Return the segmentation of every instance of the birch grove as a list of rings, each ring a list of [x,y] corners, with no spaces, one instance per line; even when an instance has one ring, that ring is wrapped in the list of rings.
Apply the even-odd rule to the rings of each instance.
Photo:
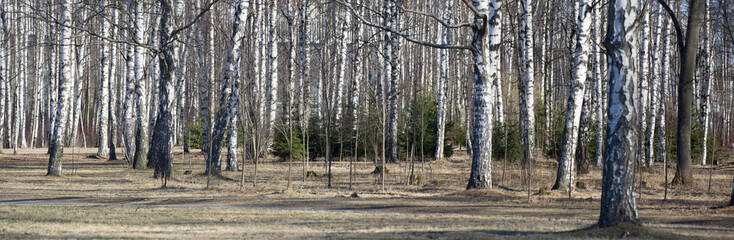
[[[165,186],[200,183],[198,176],[207,175],[207,187],[227,186],[222,181],[238,177],[241,185],[287,181],[287,191],[301,191],[320,181],[330,188],[389,190],[398,185],[413,186],[442,185],[448,167],[460,168],[465,189],[526,189],[528,200],[545,194],[548,188],[572,199],[579,188],[584,195],[600,189],[592,180],[602,178],[600,227],[638,221],[636,198],[656,194],[650,180],[664,176],[665,200],[669,188],[728,185],[728,180],[700,175],[725,169],[734,143],[731,126],[734,115],[734,83],[731,79],[734,8],[730,0],[606,0],[513,1],[491,0],[378,0],[105,0],[93,2],[77,0],[19,1],[0,0],[0,139],[0,154],[26,154],[36,147],[48,153],[47,176],[70,174],[62,166],[75,159],[124,164],[136,174],[151,172]],[[288,164],[277,176],[262,175],[262,165]],[[301,175],[301,183],[292,181],[292,175]],[[675,168],[675,176],[669,179],[666,172]]]

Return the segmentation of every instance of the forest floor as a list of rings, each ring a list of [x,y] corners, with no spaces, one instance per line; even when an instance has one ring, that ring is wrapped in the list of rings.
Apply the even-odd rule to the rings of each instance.
[[[161,188],[161,181],[152,178],[152,170],[131,170],[124,161],[88,158],[96,149],[67,149],[64,160],[64,177],[45,177],[48,156],[45,149],[21,149],[18,155],[0,154],[0,238],[246,238],[269,239],[318,238],[429,238],[487,239],[520,238],[526,239],[587,238],[692,239],[734,239],[734,207],[724,207],[729,200],[734,164],[730,159],[713,168],[696,165],[694,175],[695,185],[691,187],[675,187],[668,190],[668,200],[664,200],[664,169],[661,163],[643,171],[641,197],[638,201],[639,217],[644,226],[627,225],[610,229],[596,229],[600,205],[601,169],[594,166],[578,180],[584,184],[569,196],[566,192],[538,190],[552,187],[557,166],[555,160],[541,159],[533,168],[530,202],[523,178],[523,169],[517,162],[504,164],[502,160],[493,161],[493,179],[495,189],[465,191],[471,163],[462,150],[450,159],[437,162],[415,163],[415,173],[423,179],[420,184],[408,185],[407,164],[389,164],[384,191],[378,186],[373,163],[361,160],[354,164],[355,174],[350,190],[348,161],[332,163],[332,187],[328,189],[323,161],[311,162],[308,169],[317,175],[304,178],[302,162],[292,162],[292,188],[288,191],[288,163],[277,159],[262,160],[258,165],[257,184],[253,186],[254,163],[248,161],[245,165],[245,188],[240,187],[241,172],[225,172],[223,177],[213,177],[210,190],[206,190],[203,157],[199,154],[182,154],[181,149],[176,149],[174,175],[166,188]],[[669,164],[669,180],[674,176],[675,164]]]

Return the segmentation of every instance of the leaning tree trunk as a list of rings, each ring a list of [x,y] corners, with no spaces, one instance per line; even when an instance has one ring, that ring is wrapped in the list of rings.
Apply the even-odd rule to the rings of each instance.
[[[244,26],[247,18],[249,1],[243,0],[238,0],[235,5],[233,28],[233,33],[228,41],[229,53],[227,57],[226,66],[222,83],[222,92],[220,100],[220,104],[213,130],[211,145],[211,152],[208,157],[211,159],[219,159],[222,141],[226,130],[229,119],[231,118],[229,109],[234,108],[231,104],[232,86],[237,84],[236,66],[239,62],[241,51],[242,42],[244,34]],[[217,170],[215,174],[222,174],[216,166],[209,166]]]
[[[68,110],[70,103],[71,90],[74,85],[74,79],[70,77],[72,69],[69,66],[72,60],[71,54],[71,39],[68,35],[71,30],[67,27],[62,27],[60,31],[60,37],[62,40],[62,44],[59,50],[60,72],[58,98],[59,102],[55,111],[57,116],[53,125],[53,134],[50,143],[50,153],[49,162],[47,170],[47,175],[62,175],[62,162],[65,132],[65,128],[68,117]],[[61,0],[61,22],[63,26],[69,26],[71,22],[72,7],[68,0]]]
[[[534,134],[535,132],[534,91],[534,72],[533,49],[534,45],[533,38],[533,27],[532,29],[533,19],[532,0],[522,0],[519,2],[520,14],[519,45],[520,47],[519,52],[521,56],[521,64],[520,71],[521,78],[519,82],[519,106],[524,148],[523,155],[523,162],[530,163],[535,160],[534,152],[535,146],[534,142],[535,138]]]
[[[577,7],[578,16],[577,21],[577,35],[574,60],[575,64],[574,73],[574,78],[571,82],[571,92],[568,100],[566,121],[564,129],[563,139],[556,180],[552,189],[566,190],[571,191],[573,187],[574,179],[573,173],[574,165],[574,156],[576,152],[578,133],[588,73],[588,69],[589,51],[591,46],[589,37],[591,21],[590,14],[592,9],[590,0],[578,0]]]
[[[500,8],[502,4],[502,0],[473,0],[473,4],[482,15],[486,16],[486,20],[480,16],[475,16],[474,22],[476,26],[474,28],[472,46],[472,55],[474,63],[474,83],[475,91],[473,103],[474,119],[472,146],[472,164],[469,182],[467,189],[479,188],[477,189],[492,188],[491,169],[492,139],[491,133],[493,124],[493,108],[492,103],[495,98],[491,96],[492,88],[494,82],[499,82],[500,70],[499,47],[501,43],[501,13]]]
[[[637,222],[637,210],[634,191],[634,169],[638,145],[637,141],[637,128],[639,114],[636,101],[638,75],[636,71],[637,51],[638,26],[633,19],[638,15],[638,0],[612,0],[609,8],[606,43],[609,70],[608,85],[609,89],[606,136],[604,152],[604,161],[602,185],[601,213],[598,223],[600,227],[609,227],[624,222]]]

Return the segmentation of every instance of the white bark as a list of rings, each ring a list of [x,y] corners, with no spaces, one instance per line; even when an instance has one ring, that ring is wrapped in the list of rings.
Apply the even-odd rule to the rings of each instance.
[[[110,105],[109,98],[110,74],[109,64],[111,56],[111,51],[110,44],[102,43],[101,58],[100,86],[98,103],[101,109],[100,115],[98,117],[98,123],[97,127],[98,137],[98,148],[97,155],[103,157],[107,157],[109,153],[108,148],[109,141],[108,137],[109,129],[109,111]],[[100,5],[102,6],[101,13],[103,23],[102,32],[103,36],[107,38],[111,38],[111,20],[107,16],[106,10],[107,0],[101,0]]]
[[[595,4],[593,25],[596,44],[593,44],[593,55],[595,59],[595,63],[593,77],[596,81],[596,95],[597,99],[596,106],[597,120],[596,147],[596,166],[602,166],[603,160],[603,150],[604,128],[605,120],[603,114],[605,112],[604,103],[605,101],[603,89],[602,62],[600,47],[602,41],[601,28],[602,24],[601,11],[601,4]]]
[[[656,77],[660,79],[659,84],[660,89],[657,94],[659,98],[658,105],[658,112],[657,125],[658,133],[657,137],[658,141],[657,150],[658,154],[654,160],[661,163],[667,157],[667,153],[665,151],[666,147],[666,107],[665,103],[668,92],[666,87],[670,80],[670,72],[671,72],[669,59],[671,54],[668,50],[671,36],[667,35],[672,25],[666,18],[665,18],[661,35],[662,39],[661,45],[661,51],[662,55],[660,64],[661,64],[659,73]]]
[[[518,85],[519,86],[520,122],[522,129],[524,150],[523,155],[523,160],[532,162],[535,158],[534,153],[535,146],[534,142],[535,124],[534,99],[534,70],[533,49],[534,45],[533,36],[533,17],[532,0],[520,0],[518,4],[520,9],[519,49],[521,65],[520,70],[521,78]]]
[[[147,159],[149,143],[148,133],[150,125],[149,117],[148,96],[147,84],[143,74],[145,63],[144,55],[147,51],[141,46],[136,45],[134,55],[135,89],[137,97],[136,102],[137,130],[135,138],[135,150],[133,167],[136,169],[143,169],[147,168]],[[144,43],[144,38],[145,21],[142,12],[143,10],[140,2],[136,1],[135,22],[135,41],[139,43]]]
[[[234,108],[231,103],[238,99],[233,99],[232,89],[234,85],[239,84],[238,82],[236,69],[240,59],[242,42],[244,34],[244,30],[245,22],[247,18],[249,1],[243,0],[237,0],[235,6],[232,35],[228,42],[229,55],[228,53],[222,84],[222,94],[221,94],[219,110],[217,113],[216,121],[213,129],[211,151],[209,155],[209,159],[219,159],[221,145],[227,125],[231,118],[229,109]],[[219,166],[210,166],[216,171],[215,174],[221,174]]]
[[[123,106],[123,112],[124,116],[123,121],[123,142],[125,153],[124,158],[127,163],[131,164],[133,160],[134,145],[135,115],[135,108],[133,104],[135,96],[135,76],[134,47],[130,45],[126,45],[126,67],[125,92]],[[128,21],[129,26],[134,26],[134,17],[131,17]],[[129,34],[128,38],[130,41],[134,40],[134,34]],[[132,7],[127,9],[133,9]]]
[[[646,155],[645,148],[646,143],[645,140],[645,135],[647,128],[646,124],[647,122],[647,109],[649,85],[648,82],[650,77],[648,67],[647,61],[649,58],[648,54],[650,53],[647,48],[648,44],[648,35],[650,32],[650,25],[649,21],[650,11],[646,9],[642,9],[646,12],[643,12],[644,16],[642,19],[642,24],[639,41],[640,45],[639,50],[640,52],[638,57],[640,58],[638,62],[640,71],[638,71],[640,80],[639,83],[638,100],[637,102],[640,115],[638,119],[639,123],[638,138],[638,142],[639,146],[638,151],[638,162],[641,163],[646,162],[645,159]]]
[[[446,106],[447,99],[446,95],[449,76],[448,78],[449,70],[449,49],[439,49],[439,74],[438,85],[437,108],[437,126],[438,124],[437,141],[435,159],[440,161],[444,156],[444,144],[445,136],[446,114],[447,111]],[[453,0],[446,0],[441,11],[441,18],[449,24],[452,22],[451,17],[452,19]],[[451,39],[450,28],[442,27],[439,41],[443,44],[450,44]]]
[[[472,55],[474,63],[474,81],[475,93],[473,102],[474,120],[472,144],[472,165],[468,188],[492,188],[491,167],[492,144],[493,108],[492,104],[494,99],[492,88],[500,81],[499,47],[501,43],[502,19],[500,8],[504,2],[500,0],[473,0],[473,5],[479,12],[487,17],[487,22],[481,16],[475,16],[474,23],[478,25],[474,30]]]
[[[274,0],[271,0],[269,19],[269,51],[270,49],[268,72],[269,70],[270,82],[268,92],[268,98],[267,102],[269,106],[267,106],[268,110],[268,141],[266,146],[269,150],[274,138],[274,131],[275,121],[279,105],[278,100],[278,86],[279,82],[278,58],[278,29],[277,25],[278,5]]]
[[[654,147],[654,143],[655,129],[657,124],[656,119],[658,114],[657,109],[658,102],[661,95],[657,89],[656,91],[656,86],[659,86],[662,81],[660,78],[661,69],[660,62],[660,38],[661,40],[660,28],[662,20],[661,16],[666,13],[661,11],[663,7],[659,7],[656,16],[655,26],[652,30],[654,39],[652,44],[651,51],[652,58],[651,60],[652,64],[650,66],[652,74],[650,78],[650,99],[649,103],[650,115],[649,127],[648,127],[646,143],[647,148],[646,165],[649,167],[653,165],[655,148]]]
[[[341,23],[339,40],[340,44],[339,49],[339,64],[338,68],[339,70],[337,78],[337,85],[336,114],[336,120],[338,121],[341,119],[343,110],[344,100],[346,93],[346,71],[348,60],[347,56],[349,40],[348,35],[349,26],[351,26],[351,13],[349,13],[347,9],[345,9],[339,13],[341,15],[340,20]]]
[[[8,112],[6,109],[7,87],[6,86],[8,77],[6,62],[7,57],[5,56],[6,52],[7,44],[7,23],[4,9],[0,9],[0,30],[2,33],[0,37],[0,152],[1,154],[3,149],[5,140],[4,136],[5,132],[5,120],[7,116]]]
[[[105,144],[109,146],[109,150],[108,152],[110,160],[116,160],[117,156],[116,149],[118,124],[117,121],[118,98],[119,94],[117,90],[118,89],[117,66],[116,56],[117,56],[118,47],[116,43],[110,43],[111,47],[110,51],[108,55],[109,61],[109,72],[108,76],[109,80],[109,112],[103,112],[103,115],[109,115],[109,120],[108,124],[109,128],[109,142]],[[119,11],[114,6],[109,10],[114,12],[112,19],[110,20],[114,25],[118,24]],[[112,38],[116,37],[117,27],[113,27],[111,28],[106,28]]]
[[[578,13],[577,18],[577,31],[574,58],[574,78],[571,82],[571,91],[568,100],[566,120],[564,131],[563,140],[556,180],[553,189],[567,190],[571,191],[575,182],[573,171],[574,169],[574,156],[576,152],[579,126],[583,104],[584,95],[588,73],[589,53],[591,45],[589,36],[590,32],[591,20],[590,16],[592,3],[588,0],[578,0],[576,8]]]
[[[75,80],[71,77],[72,70],[69,66],[72,60],[71,51],[71,39],[69,35],[70,31],[67,27],[62,27],[60,33],[61,42],[62,44],[59,50],[60,71],[61,73],[59,80],[59,93],[58,91],[59,102],[56,111],[57,118],[55,120],[53,127],[53,134],[50,143],[51,153],[49,158],[48,171],[47,175],[62,175],[62,163],[65,131],[65,127],[68,117],[68,110],[70,103],[69,97]],[[68,0],[61,0],[61,24],[66,25],[71,24],[72,7]]]
[[[713,62],[713,54],[711,44],[713,40],[713,33],[711,25],[714,23],[710,20],[711,4],[711,0],[706,0],[705,17],[704,39],[703,64],[703,76],[701,80],[702,84],[701,111],[702,116],[701,119],[704,130],[704,133],[702,143],[702,150],[701,165],[707,165],[707,141],[709,130],[710,100],[712,76],[711,65]],[[729,92],[729,96],[733,93]]]
[[[605,45],[608,51],[609,81],[608,85],[609,91],[607,119],[607,133],[605,145],[601,208],[599,223],[601,227],[613,226],[623,222],[637,222],[637,209],[634,188],[634,169],[638,145],[637,134],[637,126],[639,114],[636,95],[639,89],[637,83],[639,75],[635,72],[639,66],[637,62],[639,58],[634,54],[639,54],[637,47],[638,27],[634,20],[638,14],[637,10],[638,6],[637,0],[613,0],[610,5],[608,27]]]

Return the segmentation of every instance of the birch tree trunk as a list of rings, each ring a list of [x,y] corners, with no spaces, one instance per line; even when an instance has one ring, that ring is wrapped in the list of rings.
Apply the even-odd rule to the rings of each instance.
[[[53,134],[50,143],[50,153],[49,162],[47,170],[47,175],[52,175],[57,176],[62,174],[62,164],[65,130],[66,122],[68,118],[68,110],[70,103],[69,97],[75,80],[71,76],[72,69],[68,66],[72,60],[71,53],[71,39],[68,35],[71,30],[66,27],[61,27],[60,36],[62,45],[59,50],[60,72],[58,97],[59,101],[56,111],[56,117],[53,127]],[[61,0],[61,22],[63,26],[68,26],[71,22],[72,7],[68,0]]]
[[[0,6],[4,9],[0,9],[0,31],[2,31],[2,36],[0,36],[0,155],[2,152],[6,138],[4,138],[6,128],[4,127],[6,123],[5,120],[7,116],[8,112],[6,111],[7,85],[8,76],[6,64],[6,51],[8,39],[7,24],[4,6]]]
[[[591,20],[590,16],[592,3],[588,0],[578,0],[576,8],[578,13],[577,20],[577,31],[574,58],[574,78],[571,82],[571,90],[567,105],[567,112],[560,157],[556,180],[552,189],[556,189],[566,191],[572,191],[575,182],[573,174],[574,164],[574,156],[576,152],[578,133],[588,73],[589,51],[591,46],[589,36],[590,32]]]
[[[638,218],[634,189],[634,170],[637,148],[637,126],[639,114],[636,101],[638,75],[636,71],[637,51],[638,26],[635,20],[639,6],[637,0],[612,0],[609,9],[609,18],[605,43],[608,54],[609,77],[608,82],[609,91],[606,136],[604,152],[604,161],[602,184],[601,212],[598,225],[602,227],[611,227],[623,222],[636,223]]]
[[[118,99],[118,90],[117,66],[116,58],[117,54],[117,43],[111,43],[110,50],[108,55],[109,61],[109,89],[110,95],[109,100],[109,111],[102,114],[109,114],[109,140],[108,144],[109,148],[108,155],[109,153],[109,160],[117,160],[117,154],[116,149],[118,125],[117,119]],[[114,12],[112,19],[110,20],[114,25],[118,24],[119,11],[113,7],[110,10]],[[116,27],[112,27],[107,30],[112,38],[116,37]]]
[[[702,56],[702,68],[703,75],[701,81],[702,92],[701,99],[701,122],[703,127],[704,133],[702,141],[701,165],[707,165],[707,142],[709,130],[710,101],[712,74],[711,69],[711,65],[713,62],[713,54],[711,46],[711,42],[714,40],[711,26],[713,23],[710,18],[711,9],[710,8],[711,0],[706,0],[705,14],[704,43],[704,50]]]
[[[388,38],[389,50],[388,54],[385,56],[389,56],[389,83],[386,87],[387,99],[387,117],[386,121],[387,135],[385,152],[386,152],[387,161],[392,163],[397,162],[398,155],[397,136],[397,118],[398,90],[399,58],[399,41],[395,34],[389,34]],[[387,8],[388,14],[388,26],[396,28],[398,15],[398,7],[396,2],[392,0],[387,0],[388,4]]]
[[[669,78],[671,69],[670,66],[669,56],[671,55],[668,50],[668,44],[670,43],[668,33],[670,28],[672,27],[666,18],[665,21],[661,36],[662,37],[661,50],[662,55],[661,60],[661,70],[656,77],[660,79],[659,82],[660,89],[658,93],[659,100],[658,105],[658,113],[659,117],[657,119],[656,128],[658,132],[657,137],[657,150],[658,154],[656,157],[656,162],[664,162],[664,160],[667,156],[666,150],[666,108],[665,101],[668,94],[666,86],[670,80]]]
[[[97,155],[103,158],[107,157],[109,153],[109,141],[108,137],[109,129],[109,109],[110,105],[109,98],[109,91],[110,81],[109,72],[110,74],[109,65],[111,54],[110,44],[104,43],[102,45],[101,60],[100,85],[98,99],[98,103],[101,109],[98,119],[97,131],[98,133],[98,150]],[[101,0],[100,5],[104,8],[100,10],[103,22],[102,33],[105,38],[110,38],[111,20],[107,16],[106,10],[107,0]]]
[[[639,121],[638,126],[639,127],[638,134],[638,163],[644,163],[646,154],[645,147],[645,135],[647,127],[646,125],[647,121],[647,115],[648,91],[649,71],[647,62],[649,52],[647,48],[648,46],[648,36],[650,32],[650,27],[649,19],[650,11],[646,8],[641,8],[640,12],[642,19],[640,30],[639,46],[638,50],[640,51],[638,65],[639,63],[639,70],[638,72],[640,81],[638,81],[639,87],[638,95],[639,99],[637,101],[639,114],[638,121]]]
[[[207,63],[207,57],[212,50],[212,46],[206,40],[204,22],[210,23],[208,28],[213,28],[214,26],[211,21],[213,13],[209,13],[206,17],[208,21],[201,21],[196,24],[196,35],[198,46],[196,49],[199,67],[198,82],[199,94],[201,105],[200,103],[199,115],[201,119],[201,129],[202,134],[201,139],[202,142],[201,147],[202,153],[204,153],[206,161],[206,172],[209,172],[209,168],[212,164],[210,157],[209,159],[211,148],[211,134],[213,99],[211,88],[213,88],[213,78],[212,80],[209,73],[214,71],[208,71],[210,64]],[[196,1],[197,7],[199,10],[201,7],[201,1]]]
[[[267,124],[268,128],[267,141],[266,149],[270,149],[274,138],[274,130],[276,115],[278,108],[278,85],[279,81],[278,70],[278,41],[277,32],[278,30],[277,25],[278,5],[275,0],[271,0],[270,7],[270,14],[268,15],[269,21],[268,25],[269,27],[269,43],[268,43],[270,52],[269,59],[269,64],[268,68],[269,72],[269,85],[267,102],[268,104],[267,108],[268,120]]]
[[[534,45],[533,34],[533,19],[532,0],[521,0],[518,2],[520,10],[519,49],[521,65],[520,70],[521,78],[518,85],[519,89],[519,95],[520,123],[522,128],[523,140],[523,162],[534,162],[535,136],[534,137],[535,130],[534,93],[534,70],[533,49]]]
[[[147,51],[141,46],[135,46],[134,60],[135,64],[134,68],[135,76],[135,89],[137,96],[136,101],[137,129],[135,139],[135,150],[133,164],[133,169],[146,169],[148,164],[148,159],[147,159],[149,144],[148,133],[150,123],[148,119],[149,116],[148,99],[147,95],[148,93],[146,81],[143,74],[143,68],[145,67],[144,56],[143,56]],[[135,36],[135,41],[141,45],[143,42],[145,25],[140,2],[135,0],[135,26],[134,30]]]
[[[76,84],[73,99],[73,114],[71,117],[71,131],[70,138],[71,146],[77,146],[78,135],[77,135],[81,126],[82,104],[82,99],[81,95],[84,83],[79,80]],[[82,66],[84,62],[80,56],[84,56],[86,53],[86,47],[82,46],[71,48],[74,49],[73,53],[76,59],[73,71],[77,76],[83,76],[85,68],[79,66]],[[81,137],[85,139],[85,134],[82,132]]]
[[[650,118],[646,141],[647,150],[646,163],[647,167],[651,167],[653,165],[655,149],[653,140],[655,136],[656,120],[658,113],[656,108],[658,104],[659,98],[662,95],[655,89],[663,81],[660,77],[661,70],[660,61],[660,42],[661,36],[660,31],[662,11],[661,13],[659,7],[656,16],[656,20],[653,36],[654,37],[651,54],[652,56],[651,63],[651,70],[652,74],[650,80],[650,99],[649,104],[650,114]],[[658,154],[665,154],[661,152]]]
[[[339,40],[339,64],[338,68],[339,70],[336,83],[337,92],[336,103],[336,114],[335,116],[338,123],[342,119],[343,109],[346,87],[346,71],[348,59],[347,56],[349,40],[348,37],[349,26],[351,25],[351,15],[346,9],[337,14],[341,15],[340,19]]]
[[[441,160],[444,156],[444,144],[445,136],[446,114],[447,110],[446,105],[447,100],[446,95],[449,76],[449,49],[439,49],[439,67],[438,91],[437,104],[437,122],[438,126],[435,160]],[[451,23],[453,4],[453,0],[446,0],[441,11],[442,19],[451,25]],[[447,45],[451,43],[451,37],[449,28],[443,26],[439,43],[440,42]]]
[[[493,108],[492,103],[495,97],[491,95],[494,83],[500,81],[500,59],[499,46],[501,45],[502,19],[500,8],[504,2],[500,0],[473,0],[471,4],[484,16],[475,16],[474,22],[477,26],[474,29],[472,41],[472,55],[474,63],[474,86],[475,90],[473,102],[473,115],[472,162],[470,177],[467,189],[479,188],[478,189],[492,188],[491,170],[492,138],[491,132],[493,127]]]
[[[175,90],[174,86],[175,76],[175,65],[174,56],[175,48],[173,32],[175,22],[172,20],[173,8],[170,0],[160,0],[160,5],[161,13],[158,26],[159,36],[160,52],[158,56],[158,60],[160,73],[159,88],[159,104],[151,144],[155,150],[154,154],[156,162],[154,176],[160,176],[163,180],[163,187],[166,187],[168,180],[172,173],[173,131],[173,123],[172,111],[174,111],[174,102]]]
[[[215,123],[212,136],[210,159],[219,159],[221,145],[228,122],[231,117],[228,110],[234,107],[230,105],[232,102],[232,86],[238,84],[239,79],[237,79],[236,66],[239,62],[244,31],[245,22],[247,18],[249,1],[244,0],[238,0],[235,4],[233,27],[231,38],[227,41],[229,52],[227,59],[222,84],[222,92],[220,100],[220,104]],[[216,174],[221,174],[220,169],[216,166],[209,166],[214,168]]]
[[[240,63],[234,63],[235,67],[233,71],[232,93],[229,102],[229,120],[227,153],[227,165],[226,170],[233,171],[237,171],[238,165],[237,158],[238,134],[239,118],[238,120],[239,114],[239,69]]]
[[[136,77],[134,55],[135,51],[133,45],[126,45],[126,55],[125,59],[126,65],[125,94],[123,108],[124,113],[123,124],[123,141],[125,152],[125,160],[128,164],[132,164],[133,160],[133,155],[135,148],[134,143],[135,117],[135,109],[133,102],[136,95],[135,90],[135,81]],[[135,25],[135,15],[129,15],[127,21],[128,26],[132,29]],[[135,4],[134,0],[128,0],[128,10],[133,14],[135,9]],[[131,42],[135,40],[135,36],[132,31],[128,31],[127,39]]]
[[[602,21],[601,14],[601,4],[596,4],[593,10],[594,14],[594,21],[593,25],[596,44],[593,45],[595,64],[593,76],[596,81],[596,90],[597,102],[596,106],[597,122],[596,145],[596,166],[602,166],[603,160],[603,152],[604,126],[605,120],[603,116],[605,109],[603,87],[603,75],[601,70],[602,62],[600,47],[602,41],[601,30]]]

